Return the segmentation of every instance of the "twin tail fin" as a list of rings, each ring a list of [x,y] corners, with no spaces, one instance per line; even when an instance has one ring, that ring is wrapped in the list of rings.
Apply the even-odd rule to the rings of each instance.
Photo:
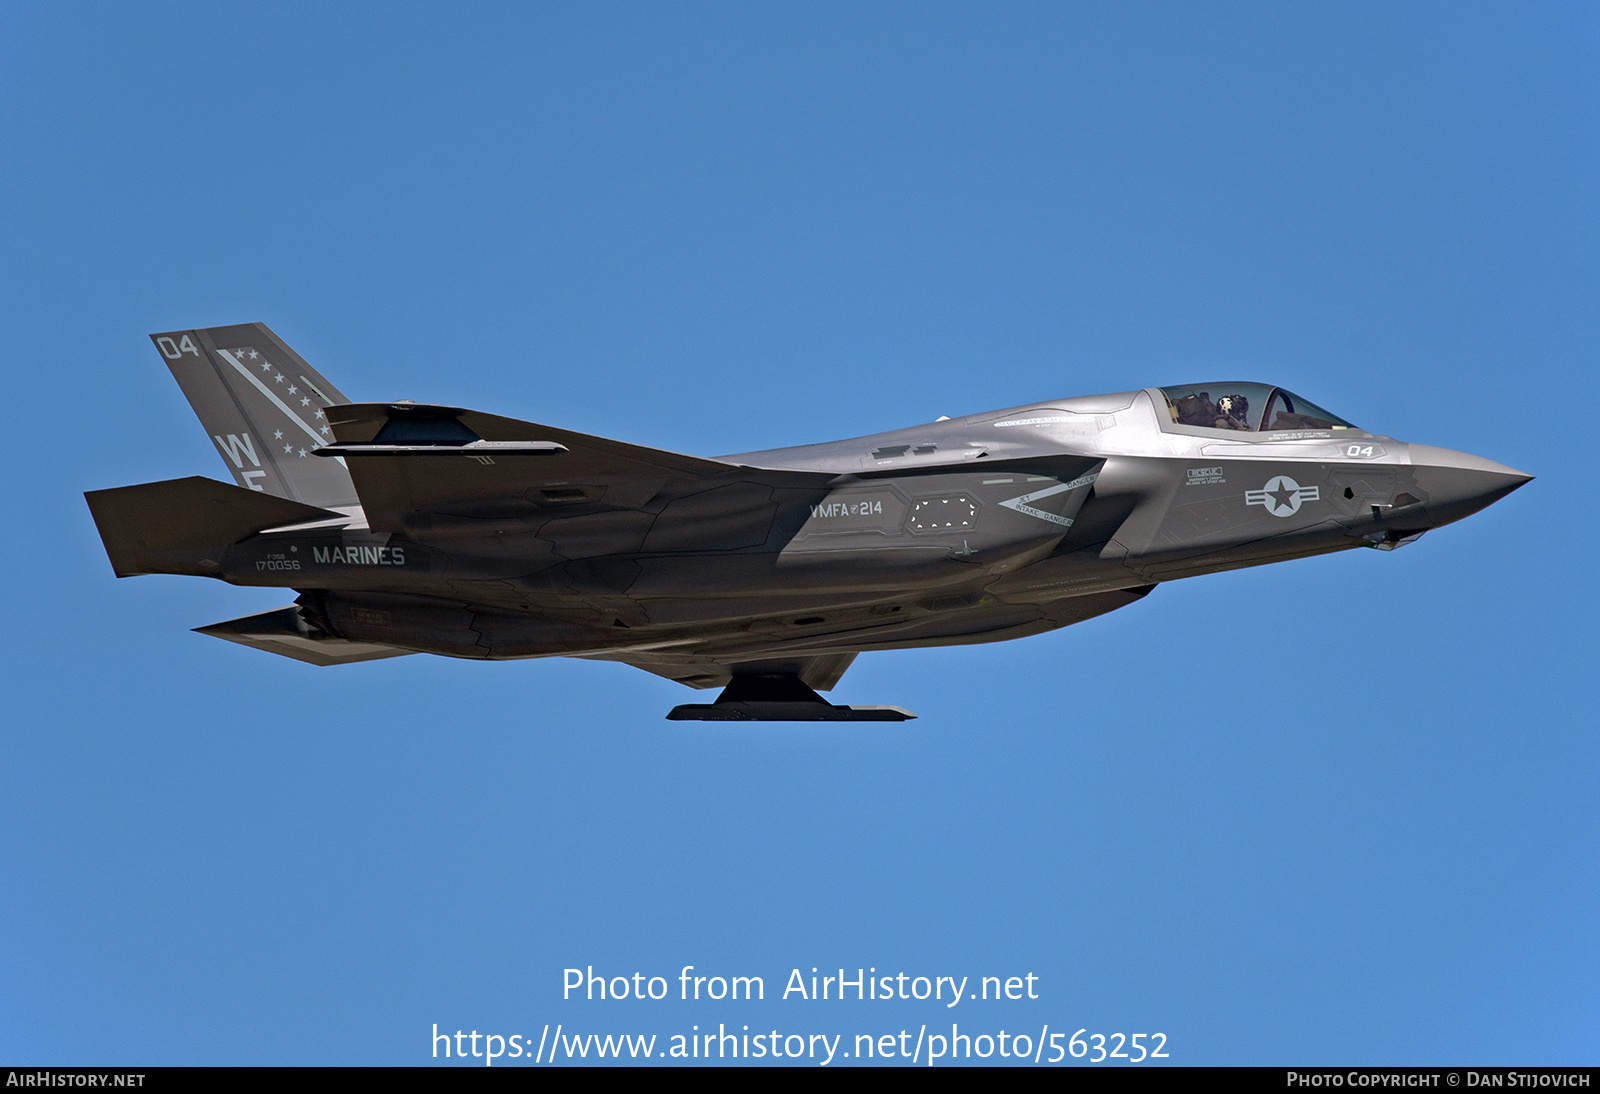
[[[312,452],[334,440],[326,408],[350,401],[262,323],[158,333],[150,336],[221,455],[237,486],[320,508],[341,509],[359,505],[350,475],[339,459],[310,459]]]

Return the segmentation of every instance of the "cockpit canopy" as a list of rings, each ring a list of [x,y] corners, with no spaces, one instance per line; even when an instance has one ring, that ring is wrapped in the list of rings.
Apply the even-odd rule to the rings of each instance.
[[[1246,382],[1223,382],[1161,388],[1174,424],[1206,428],[1253,432],[1358,429],[1352,424],[1281,388]]]

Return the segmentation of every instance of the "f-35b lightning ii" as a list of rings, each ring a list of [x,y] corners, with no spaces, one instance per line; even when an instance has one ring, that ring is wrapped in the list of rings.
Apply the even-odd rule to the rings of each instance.
[[[904,720],[902,708],[833,705],[823,699],[860,652],[1014,639],[1070,625],[1142,600],[1159,582],[1358,547],[1392,549],[1488,506],[1531,477],[1483,458],[1372,434],[1284,389],[1257,383],[1209,383],[1070,398],[934,422],[857,439],[705,459],[450,406],[397,402],[353,403],[261,323],[151,336],[234,477],[234,485],[195,477],[89,492],[86,497],[117,576],[173,573],[296,590],[293,606],[199,628],[200,632],[321,666],[421,653],[490,660],[561,656],[618,661],[697,688],[724,688],[715,703],[677,706],[667,717],[682,720]]]

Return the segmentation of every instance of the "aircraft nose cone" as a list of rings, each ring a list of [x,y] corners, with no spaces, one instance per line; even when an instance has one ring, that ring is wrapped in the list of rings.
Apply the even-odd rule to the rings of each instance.
[[[1502,464],[1470,454],[1413,443],[1410,447],[1415,478],[1424,498],[1428,527],[1436,527],[1456,521],[1479,511],[1530,481],[1533,477]]]

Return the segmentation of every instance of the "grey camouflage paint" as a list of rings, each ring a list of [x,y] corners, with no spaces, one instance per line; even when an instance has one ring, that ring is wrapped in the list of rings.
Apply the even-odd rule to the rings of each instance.
[[[421,652],[480,659],[568,656],[620,661],[701,689],[744,678],[830,689],[859,652],[1004,640],[1056,629],[1134,603],[1163,581],[1364,546],[1389,549],[1485,507],[1530,477],[1482,458],[1345,429],[1245,434],[1176,424],[1159,389],[1051,401],[824,444],[703,459],[458,408],[351,402],[261,324],[152,335],[234,478],[235,487],[195,478],[87,494],[116,573],[183,573],[298,591],[294,607],[202,628],[203,632],[321,665]],[[681,707],[675,717],[791,717],[800,708],[746,689],[722,707]]]

